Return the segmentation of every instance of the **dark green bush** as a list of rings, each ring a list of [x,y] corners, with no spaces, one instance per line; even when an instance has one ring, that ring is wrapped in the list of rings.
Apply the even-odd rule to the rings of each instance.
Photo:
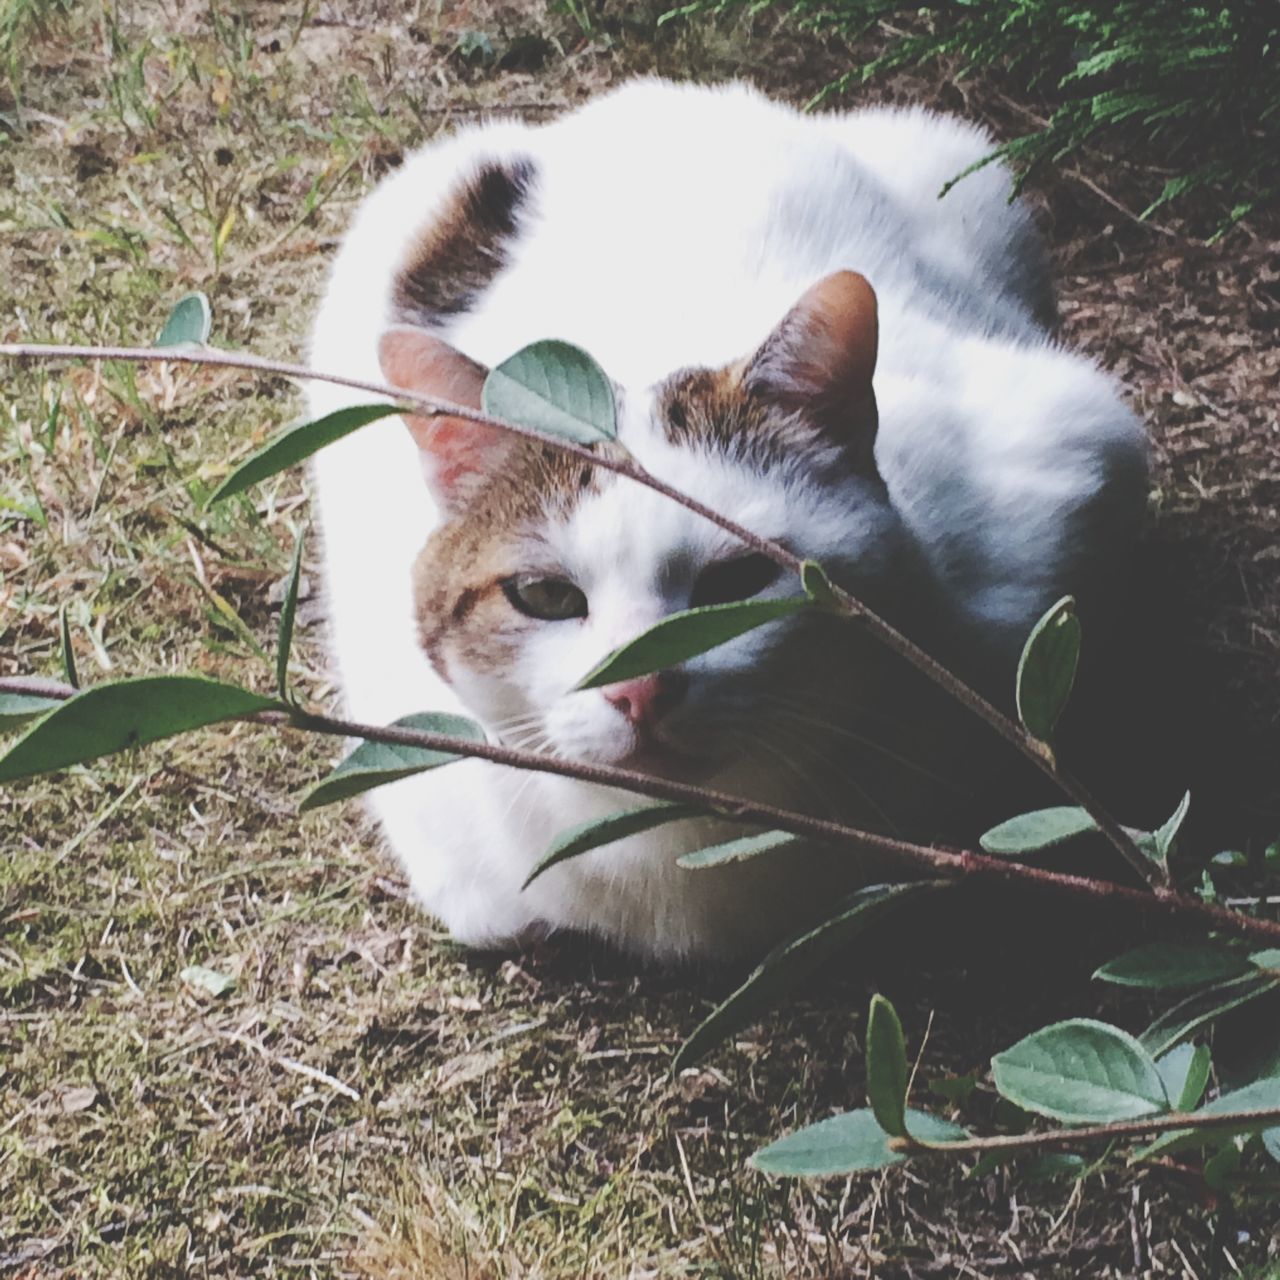
[[[1088,142],[1113,142],[1118,136],[1142,149],[1134,158],[1155,162],[1173,177],[1152,180],[1146,215],[1194,190],[1207,189],[1216,197],[1219,231],[1280,196],[1280,5],[1273,0],[1231,0],[1213,5],[1173,0],[958,0],[921,6],[885,0],[697,0],[667,16],[783,10],[805,28],[857,38],[883,23],[888,42],[870,62],[850,70],[820,95],[834,94],[893,68],[945,59],[958,62],[961,74],[997,67],[1028,89],[1046,94],[1052,103],[1046,126],[1006,142],[996,154],[1014,160],[1023,176],[1038,163],[1058,161]]]

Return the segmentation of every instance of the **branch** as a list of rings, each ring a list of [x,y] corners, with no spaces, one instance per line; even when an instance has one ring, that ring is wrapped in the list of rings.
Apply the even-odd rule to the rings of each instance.
[[[1052,1150],[1092,1141],[1162,1134],[1167,1132],[1233,1129],[1269,1128],[1280,1123],[1280,1107],[1258,1110],[1219,1113],[1198,1116],[1194,1113],[1165,1114],[1136,1120],[1077,1127],[1033,1134],[1000,1135],[937,1143],[923,1141],[910,1137],[891,1137],[888,1143],[891,1150],[913,1154],[982,1154],[990,1152],[1018,1153],[1033,1150]]]
[[[506,431],[578,458],[590,466],[606,469],[645,486],[720,527],[746,545],[799,576],[805,562],[781,544],[758,535],[649,473],[626,453],[612,454],[493,417],[474,409],[367,380],[326,373],[267,358],[200,347],[170,349],[0,343],[0,355],[23,359],[76,358],[221,366],[343,386],[395,401],[428,416],[445,415]],[[1168,887],[1165,870],[1142,853],[1135,842],[1074,776],[1061,767],[1046,746],[851,594],[832,583],[834,599],[841,614],[856,619],[881,642],[975,714],[1046,774],[1065,794],[1088,813],[1099,830],[1144,882],[1157,894]]]
[[[656,800],[684,802],[750,825],[783,831],[836,847],[875,851],[894,865],[914,872],[956,880],[997,881],[1031,890],[1058,893],[1103,904],[1118,903],[1135,910],[1193,923],[1203,928],[1273,942],[1280,941],[1280,922],[1252,917],[1165,888],[1149,892],[1110,882],[1052,871],[967,850],[918,844],[684,782],[660,778],[623,768],[575,761],[504,745],[397,726],[371,726],[292,708],[257,712],[238,718],[257,724],[438,751],[633,792]],[[71,686],[49,679],[0,678],[0,693],[16,693],[66,700],[78,693]]]

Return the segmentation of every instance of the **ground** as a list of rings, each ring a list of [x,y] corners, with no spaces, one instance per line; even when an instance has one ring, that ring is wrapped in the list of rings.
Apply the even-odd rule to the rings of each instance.
[[[743,1163],[765,1138],[862,1100],[859,1012],[874,988],[898,1002],[924,1078],[964,1073],[1051,1016],[1098,1012],[1140,1026],[1141,1005],[1105,1003],[1087,981],[1091,957],[1117,940],[1077,914],[1046,924],[1019,904],[992,927],[974,895],[894,946],[867,946],[804,1000],[676,1079],[669,1056],[733,976],[647,973],[579,944],[497,959],[457,950],[419,910],[356,806],[297,817],[295,795],[326,768],[333,744],[235,725],[3,792],[0,836],[0,1275],[335,1275],[412,1277],[1275,1275],[1274,1201],[1221,1206],[1174,1173],[1108,1167],[1077,1184],[927,1167],[815,1185],[770,1182]],[[296,358],[330,252],[361,194],[415,142],[498,106],[536,119],[635,71],[752,79],[801,102],[851,56],[756,20],[717,27],[654,26],[661,6],[356,4],[14,1],[0,22],[10,73],[0,92],[0,339],[148,342],[183,291],[209,293],[218,343]],[[1204,853],[1219,831],[1254,843],[1278,831],[1275,666],[1280,653],[1280,468],[1277,228],[1255,222],[1206,247],[1182,221],[1151,228],[1134,222],[1135,161],[1092,154],[1031,185],[1062,285],[1064,336],[1116,369],[1155,438],[1150,573],[1166,718],[1204,748],[1180,760],[1195,778]],[[64,604],[81,675],[93,680],[147,671],[201,671],[266,687],[281,581],[307,516],[303,477],[294,473],[214,512],[201,503],[221,475],[298,409],[286,382],[189,369],[7,367],[0,453],[0,674],[58,673],[58,611]],[[969,112],[1008,136],[1037,105],[941,71],[868,91]],[[315,703],[331,702],[313,562],[307,561],[293,679]],[[235,980],[220,996],[182,972],[195,964]],[[973,933],[997,938],[974,956]]]

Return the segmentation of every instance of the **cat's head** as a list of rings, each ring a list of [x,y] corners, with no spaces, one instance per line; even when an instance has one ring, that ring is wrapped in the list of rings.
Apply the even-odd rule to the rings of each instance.
[[[847,633],[829,619],[805,616],[773,622],[672,670],[601,689],[573,691],[579,680],[613,650],[669,614],[694,606],[799,595],[800,582],[705,519],[639,484],[527,440],[459,418],[407,417],[442,517],[416,564],[415,595],[421,646],[475,716],[505,741],[582,759],[704,777],[740,757],[768,758],[788,724],[831,718],[850,681]],[[649,472],[799,555],[819,560],[844,581],[874,596],[887,579],[900,532],[874,464],[876,317],[874,293],[862,276],[842,271],[810,287],[757,350],[729,368],[677,370],[654,388],[618,388],[619,441]],[[397,326],[382,336],[383,371],[395,386],[478,408],[486,370],[424,330]]]

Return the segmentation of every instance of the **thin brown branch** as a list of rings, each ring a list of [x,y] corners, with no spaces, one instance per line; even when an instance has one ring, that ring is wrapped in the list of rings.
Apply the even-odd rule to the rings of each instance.
[[[888,1141],[891,1150],[915,1154],[984,1154],[990,1152],[1018,1153],[1026,1151],[1055,1150],[1089,1142],[1158,1135],[1171,1132],[1264,1129],[1280,1124],[1280,1108],[1199,1115],[1188,1113],[1163,1114],[1135,1120],[1069,1128],[1029,1134],[998,1135],[966,1139],[953,1142],[926,1142],[913,1138],[894,1137]]]
[[[140,362],[169,362],[237,368],[301,380],[319,381],[355,389],[408,406],[418,413],[455,417],[522,436],[642,484],[714,524],[791,572],[800,574],[804,561],[781,544],[761,537],[649,473],[625,452],[598,451],[565,439],[493,417],[477,410],[371,381],[323,372],[267,358],[200,347],[170,349],[0,343],[0,355],[23,359],[75,358]],[[834,597],[842,613],[859,621],[876,638],[970,710],[1051,778],[1068,797],[1088,812],[1098,828],[1140,878],[1158,893],[1168,885],[1165,869],[1145,856],[1121,825],[1105,811],[1077,779],[1061,767],[1046,746],[855,597],[833,583]]]
[[[560,776],[640,794],[656,800],[688,803],[747,824],[786,832],[841,848],[876,852],[904,871],[961,880],[997,881],[1029,890],[1060,894],[1193,923],[1202,928],[1273,942],[1280,940],[1280,922],[1253,917],[1162,888],[1152,893],[1112,882],[1071,875],[952,847],[922,845],[688,783],[657,777],[622,768],[569,760],[542,753],[405,727],[367,725],[292,708],[257,712],[240,718],[259,724],[425,749],[481,759],[499,765]],[[77,694],[71,686],[49,679],[0,678],[0,693],[23,693],[64,700]]]

